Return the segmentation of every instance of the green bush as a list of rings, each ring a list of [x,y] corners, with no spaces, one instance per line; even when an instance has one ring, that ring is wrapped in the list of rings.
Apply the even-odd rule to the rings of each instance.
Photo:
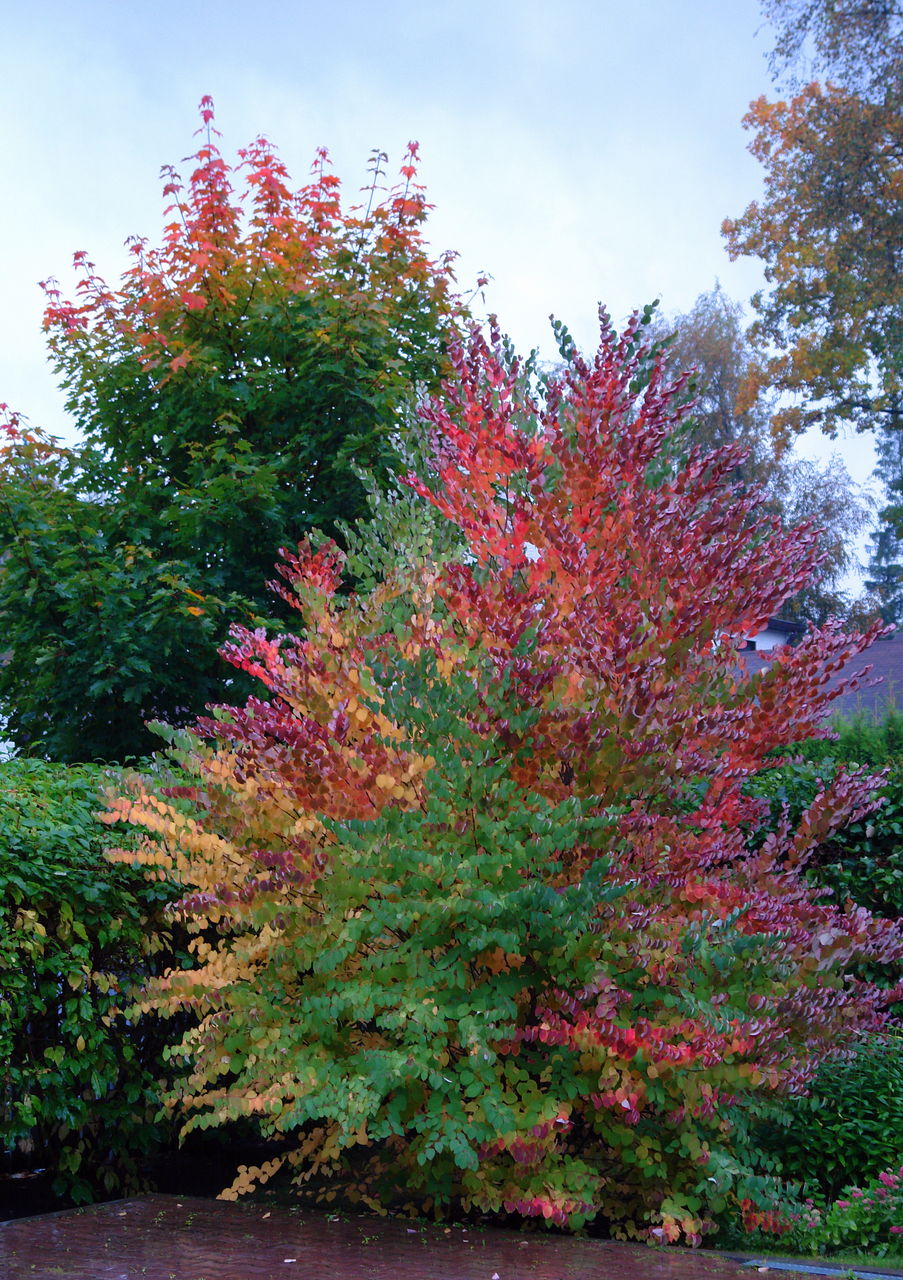
[[[877,914],[896,919],[903,917],[903,713],[891,709],[881,721],[861,714],[851,720],[835,722],[836,740],[812,740],[802,745],[801,753],[805,759],[822,765],[832,777],[838,762],[862,765],[877,770],[887,770],[887,779],[877,792],[882,800],[881,808],[851,824],[820,849],[811,871],[815,878],[842,898],[849,897]]]
[[[865,1187],[849,1186],[821,1214],[816,1206],[810,1206],[796,1232],[812,1251],[830,1253],[846,1249],[866,1250],[875,1256],[885,1256],[903,1245],[903,1165],[878,1172]]]
[[[94,818],[102,804],[101,787],[111,780],[99,766],[67,766],[26,759],[0,761],[0,1152],[7,1169],[21,1163],[53,1170],[55,1191],[79,1202],[140,1186],[140,1160],[160,1145],[167,1133],[155,1119],[158,1110],[156,1077],[161,1074],[162,1033],[153,1020],[137,1025],[116,1010],[134,979],[174,961],[169,936],[162,927],[162,907],[169,893],[167,884],[148,881],[130,866],[110,865],[103,854],[117,839]]]
[[[862,764],[872,768],[887,768],[887,778],[875,789],[882,802],[879,808],[843,828],[816,850],[807,872],[810,879],[832,891],[841,900],[849,898],[878,915],[892,919],[903,917],[903,760],[876,760],[863,751],[858,757],[838,755],[817,760],[798,759],[758,776],[749,786],[749,791],[770,801],[770,818],[754,833],[757,840],[776,828],[785,812],[794,826],[818,793],[832,782],[842,764]],[[839,751],[844,745],[843,741],[819,745]]]
[[[753,1236],[755,1248],[760,1240],[771,1251],[779,1249],[782,1253],[826,1257],[858,1255],[869,1260],[876,1257],[899,1259],[903,1245],[903,1164],[881,1170],[861,1185],[845,1185],[837,1197],[805,1196],[797,1187],[775,1181],[768,1190],[766,1208],[748,1199],[739,1204],[731,1219],[719,1231],[719,1241],[724,1247],[749,1248]]]
[[[811,739],[800,745],[800,752],[808,760],[830,759],[856,762],[878,768],[903,760],[903,713],[892,709],[880,720],[861,712],[848,720],[837,718],[833,721],[834,739]]]
[[[882,1036],[867,1044],[849,1062],[833,1062],[818,1073],[807,1096],[793,1099],[784,1114],[759,1130],[758,1139],[762,1151],[777,1158],[784,1179],[801,1183],[830,1200],[851,1183],[862,1184],[882,1171],[903,1163],[903,1036]]]

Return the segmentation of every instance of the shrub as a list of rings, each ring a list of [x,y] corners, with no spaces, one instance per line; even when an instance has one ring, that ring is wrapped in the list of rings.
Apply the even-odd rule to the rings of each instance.
[[[807,874],[814,884],[830,890],[840,902],[847,898],[881,916],[893,919],[903,918],[903,760],[888,764],[884,778],[876,780],[874,793],[877,806],[853,820],[819,844],[812,857]],[[768,799],[770,810],[768,820],[754,827],[754,840],[761,841],[769,831],[776,831],[785,816],[794,824],[823,789],[848,765],[884,764],[859,757],[836,757],[812,761],[795,759],[754,779],[748,786],[750,794]]]
[[[778,1157],[783,1176],[807,1185],[829,1198],[837,1196],[845,1185],[863,1182],[903,1160],[903,1037],[887,1035],[863,1045],[849,1061],[834,1062],[820,1070],[813,1081],[810,1096],[794,1099],[781,1120],[762,1129],[758,1136],[763,1148]]]
[[[810,870],[815,881],[831,889],[840,898],[848,897],[878,914],[897,919],[903,916],[903,713],[891,709],[879,720],[861,713],[850,720],[834,719],[832,737],[807,740],[795,748],[801,760],[788,765],[756,783],[757,794],[767,795],[772,800],[772,825],[780,819],[781,806],[788,805],[792,816],[801,813],[817,792],[843,764],[855,764],[885,771],[882,785],[875,790],[881,805],[837,832],[816,853]]]
[[[878,768],[903,760],[903,712],[891,708],[881,719],[861,712],[849,719],[835,718],[832,722],[833,737],[811,740],[799,746],[802,756],[813,760],[830,759],[840,761],[856,761]]]
[[[741,1219],[747,1242],[749,1234],[776,1237],[782,1251],[822,1256],[848,1251],[865,1252],[878,1257],[900,1252],[903,1247],[903,1165],[894,1165],[872,1176],[865,1186],[848,1185],[832,1200],[802,1198],[790,1189],[778,1192],[771,1208],[763,1211],[747,1200],[741,1207]],[[734,1243],[741,1239],[734,1234]]]
[[[830,1252],[849,1248],[866,1249],[879,1256],[903,1247],[903,1165],[881,1171],[866,1187],[849,1186],[822,1215],[811,1214],[814,1220],[809,1227],[813,1247],[819,1251]]]
[[[79,1201],[140,1186],[140,1158],[160,1143],[164,1134],[155,1121],[162,1037],[149,1020],[140,1027],[117,1011],[131,984],[173,959],[169,936],[161,927],[161,907],[172,889],[158,880],[150,882],[127,866],[111,866],[103,854],[112,841],[96,818],[107,776],[98,766],[70,767],[14,758],[0,763],[0,1144],[8,1168],[17,1162],[53,1169],[55,1191]]]
[[[743,830],[762,818],[763,803],[742,791],[773,750],[819,732],[830,672],[869,642],[826,625],[758,674],[737,676],[736,650],[804,581],[817,555],[815,533],[756,517],[758,498],[731,485],[738,449],[670,463],[667,442],[681,415],[658,367],[640,390],[643,355],[635,321],[619,339],[604,321],[599,352],[592,362],[567,349],[568,368],[541,401],[500,345],[478,336],[451,355],[456,375],[425,415],[435,435],[435,478],[410,483],[465,539],[465,553],[443,563],[412,554],[367,596],[340,592],[341,555],[330,545],[285,555],[282,594],[301,612],[298,637],[235,629],[225,656],[264,684],[268,697],[218,711],[172,742],[193,784],[166,791],[136,779],[108,815],[145,829],[136,850],[116,855],[181,881],[179,913],[194,932],[194,967],[148,984],[141,1007],[200,1015],[181,1047],[191,1067],[180,1096],[188,1131],[256,1116],[265,1134],[296,1137],[286,1157],[302,1181],[316,1171],[343,1180],[347,1193],[377,1207],[400,1186],[419,1209],[508,1212],[574,1226],[598,1216],[616,1234],[693,1242],[745,1183],[743,1133],[773,1093],[801,1091],[817,1065],[882,1025],[884,992],[844,977],[852,959],[893,962],[903,955],[900,931],[860,910],[820,902],[803,873],[808,853],[868,803],[872,782],[862,771],[840,772],[795,825],[750,851]],[[275,1170],[278,1159],[235,1179],[232,1197]]]
[[[903,916],[903,761],[898,757],[903,717],[891,712],[881,723],[859,717],[851,722],[835,722],[836,739],[812,739],[795,747],[797,758],[752,780],[747,790],[769,800],[770,818],[755,831],[756,842],[777,829],[784,819],[794,824],[844,767],[856,763],[887,770],[875,793],[882,805],[835,832],[815,850],[806,875],[815,886],[829,890],[837,902],[849,900],[879,915],[898,920]],[[831,1199],[852,1182],[863,1182],[899,1162],[903,1154],[903,1040],[892,1036],[864,1043],[848,1061],[829,1063],[816,1074],[807,1096],[789,1099],[786,1107],[753,1131],[753,1145],[759,1147],[769,1167]],[[854,972],[880,983],[894,980],[869,962],[854,966]]]

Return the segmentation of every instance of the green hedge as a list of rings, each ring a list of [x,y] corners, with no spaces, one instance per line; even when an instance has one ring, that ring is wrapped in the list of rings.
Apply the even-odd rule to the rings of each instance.
[[[850,1061],[832,1064],[816,1076],[809,1097],[794,1099],[781,1120],[760,1130],[758,1137],[761,1149],[777,1158],[783,1178],[807,1185],[831,1200],[851,1183],[862,1185],[885,1169],[896,1168],[903,1162],[903,1036],[885,1036],[871,1041]]]
[[[848,758],[844,763],[864,763],[877,769],[888,767],[887,780],[876,790],[884,804],[864,818],[849,825],[817,850],[810,864],[809,876],[817,883],[831,889],[842,902],[848,897],[878,915],[893,919],[903,918],[903,760],[894,760],[889,765],[871,761],[856,761]],[[844,758],[817,760],[797,760],[756,778],[750,785],[750,790],[768,800],[771,807],[770,818],[755,835],[760,839],[775,826],[786,808],[792,822],[796,822],[821,789],[831,781]]]
[[[146,1019],[137,1025],[117,1011],[129,986],[142,975],[172,961],[172,940],[163,922],[162,909],[171,892],[166,884],[147,882],[139,870],[106,862],[104,850],[122,840],[96,821],[103,786],[111,781],[110,773],[97,766],[67,766],[26,759],[0,761],[0,1151],[8,1173],[17,1166],[50,1168],[55,1192],[79,1202],[140,1188],[142,1159],[171,1139],[167,1125],[158,1121],[157,1077],[162,1074],[162,1048],[179,1030]]]
[[[833,739],[809,739],[798,748],[805,758],[812,760],[839,760],[863,764],[878,768],[897,762],[903,762],[903,713],[891,709],[881,720],[865,714],[858,714],[850,719],[835,718],[832,724]]]
[[[903,918],[903,713],[892,711],[879,721],[861,714],[849,721],[835,720],[833,739],[812,739],[793,747],[794,761],[760,775],[749,784],[750,791],[770,801],[770,817],[753,836],[758,840],[777,825],[785,808],[794,823],[821,788],[829,783],[841,766],[863,766],[876,772],[887,770],[887,778],[876,791],[884,803],[871,814],[851,824],[819,848],[810,866],[810,878],[834,891],[841,900],[849,898],[879,915],[895,919]]]
[[[842,900],[849,898],[880,916],[903,920],[903,714],[891,712],[881,722],[862,716],[848,722],[836,722],[834,740],[811,740],[796,747],[797,759],[755,779],[749,789],[770,802],[770,817],[753,836],[757,841],[776,825],[785,809],[794,823],[841,766],[863,765],[888,774],[877,792],[884,802],[878,810],[849,825],[817,850],[808,870],[810,878]],[[814,1079],[809,1096],[790,1101],[782,1119],[762,1128],[755,1137],[773,1170],[776,1161],[784,1178],[806,1184],[829,1200],[852,1182],[863,1183],[903,1161],[903,1038],[900,1034],[868,1042],[850,1062],[832,1065]],[[888,972],[864,966],[860,977],[888,983]]]

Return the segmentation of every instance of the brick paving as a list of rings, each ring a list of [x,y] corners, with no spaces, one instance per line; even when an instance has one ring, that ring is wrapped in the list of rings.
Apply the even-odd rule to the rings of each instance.
[[[541,1233],[525,1235],[502,1229],[481,1230],[366,1217],[340,1217],[309,1211],[172,1196],[149,1196],[0,1224],[0,1280],[294,1280],[739,1280],[756,1276],[756,1271],[727,1258],[681,1250],[663,1250]],[[774,1280],[792,1280],[798,1273],[771,1271]]]

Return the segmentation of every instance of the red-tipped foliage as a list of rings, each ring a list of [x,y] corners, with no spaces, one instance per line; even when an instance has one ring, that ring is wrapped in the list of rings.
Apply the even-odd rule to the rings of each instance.
[[[841,775],[792,829],[756,841],[761,806],[743,787],[780,749],[817,732],[832,698],[831,675],[878,633],[848,637],[829,624],[752,674],[738,655],[743,642],[804,582],[817,558],[816,532],[757,518],[757,496],[734,487],[735,450],[675,462],[670,454],[679,390],[648,370],[636,322],[619,338],[605,319],[595,360],[575,359],[542,398],[499,346],[477,334],[452,353],[453,377],[425,413],[437,440],[435,477],[408,482],[462,532],[466,551],[447,566],[414,561],[366,600],[339,596],[336,552],[303,550],[283,567],[304,622],[302,639],[236,630],[228,658],[264,681],[272,697],[204,723],[188,760],[199,776],[196,822],[144,795],[113,810],[166,834],[167,849],[148,845],[147,858],[185,879],[184,910],[199,929],[219,923],[221,944],[200,943],[198,971],[172,975],[148,997],[159,1008],[194,1007],[205,1019],[191,1045],[193,1125],[254,1113],[272,1133],[302,1130],[295,1163],[346,1172],[349,1192],[373,1203],[388,1179],[427,1207],[453,1203],[577,1224],[600,1213],[617,1232],[698,1241],[709,1216],[741,1187],[743,1119],[770,1093],[802,1089],[816,1064],[883,1020],[887,993],[844,976],[849,959],[893,962],[903,956],[899,929],[816,894],[802,872],[815,845],[870,804],[871,781],[856,771]],[[373,1159],[346,1162],[346,1147],[376,1144]]]

